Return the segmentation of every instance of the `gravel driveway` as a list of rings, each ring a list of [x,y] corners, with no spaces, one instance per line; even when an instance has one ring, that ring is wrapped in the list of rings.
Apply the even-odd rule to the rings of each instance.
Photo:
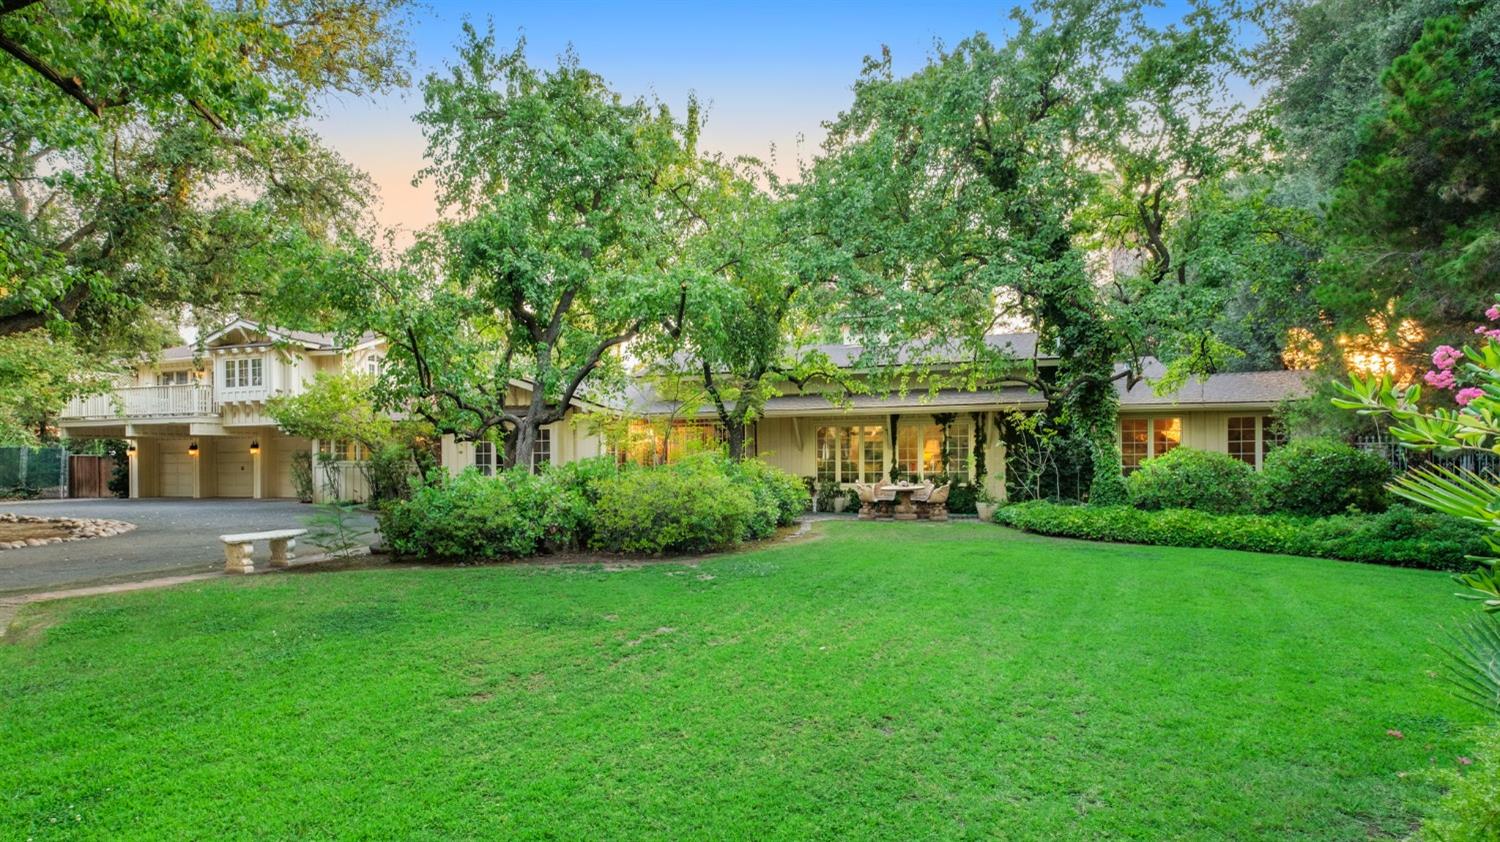
[[[301,527],[313,507],[288,500],[247,500],[79,499],[56,501],[0,502],[0,512],[45,516],[91,517],[122,520],[136,524],[138,528],[126,534],[93,540],[0,551],[0,595],[221,570],[224,562],[223,546],[216,536],[226,533]],[[257,564],[267,555],[264,547],[258,547]],[[374,525],[372,516],[362,515],[367,524]]]

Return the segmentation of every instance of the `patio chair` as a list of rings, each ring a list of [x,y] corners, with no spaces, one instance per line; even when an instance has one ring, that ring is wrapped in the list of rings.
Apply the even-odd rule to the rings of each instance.
[[[857,519],[866,520],[873,520],[876,516],[876,489],[874,485],[865,483],[854,483],[854,487],[861,503]]]
[[[894,517],[894,508],[897,497],[896,490],[892,487],[875,486],[874,491],[874,502],[876,510],[875,517],[881,519],[888,519]]]
[[[948,513],[946,504],[951,488],[951,482],[934,489],[929,493],[926,499],[918,505],[923,517],[935,521],[948,521]]]

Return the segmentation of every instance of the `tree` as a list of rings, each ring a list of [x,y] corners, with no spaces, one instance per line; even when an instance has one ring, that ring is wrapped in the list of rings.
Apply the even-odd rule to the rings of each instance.
[[[47,439],[53,434],[52,425],[70,399],[103,392],[112,385],[109,368],[96,359],[80,352],[70,344],[57,341],[44,329],[0,337],[0,444],[28,444]]]
[[[688,242],[703,226],[693,206],[701,168],[696,149],[696,108],[679,122],[666,107],[640,99],[626,100],[568,55],[551,71],[528,65],[523,46],[498,54],[493,36],[466,25],[458,63],[449,74],[428,76],[423,85],[426,107],[417,117],[428,137],[428,164],[419,177],[433,179],[442,209],[454,217],[437,225],[399,262],[383,261],[374,249],[360,242],[303,264],[309,271],[292,279],[281,304],[350,334],[372,329],[391,343],[381,383],[388,404],[430,420],[438,431],[473,440],[503,436],[505,466],[524,465],[542,426],[562,420],[575,401],[600,395],[623,380],[626,344],[648,342],[659,332],[679,333],[690,283],[702,274],[688,264]]]
[[[288,224],[322,237],[358,217],[369,192],[368,184],[299,125],[319,92],[380,90],[403,81],[402,0],[273,0],[268,3],[215,5],[205,0],[103,2],[99,0],[12,0],[0,6],[0,175],[7,189],[0,197],[0,337],[44,327],[97,350],[135,349],[169,339],[160,322],[180,318],[182,306],[233,307],[253,300],[262,287],[256,270]]]
[[[1382,76],[1384,93],[1377,112],[1365,121],[1355,157],[1347,165],[1329,204],[1329,246],[1319,301],[1344,323],[1356,324],[1372,313],[1392,312],[1421,329],[1406,334],[1430,341],[1458,341],[1467,330],[1468,315],[1488,303],[1500,265],[1500,116],[1500,58],[1493,47],[1500,34],[1500,15],[1468,11],[1430,19],[1411,48],[1394,60]],[[1414,362],[1420,351],[1409,341],[1403,349]]]
[[[708,163],[693,209],[702,230],[691,242],[688,265],[699,267],[699,276],[690,282],[681,331],[665,338],[656,354],[661,378],[686,405],[710,404],[725,430],[728,455],[736,461],[744,456],[747,425],[759,419],[768,400],[781,394],[782,382],[804,385],[815,378],[841,383],[843,374],[811,346],[817,327],[808,308],[808,290],[821,279],[810,252],[819,246],[808,234],[802,206],[793,192],[755,162],[746,162],[743,173],[725,164]]]
[[[1207,9],[1194,8],[1182,29],[1150,30],[1130,4],[1097,0],[1058,0],[1013,13],[1017,31],[999,46],[980,34],[940,53],[914,76],[895,79],[888,55],[867,61],[852,107],[831,124],[824,159],[815,167],[811,186],[822,208],[818,229],[845,262],[832,268],[847,324],[892,364],[902,346],[933,359],[963,361],[950,377],[964,385],[1018,378],[1043,392],[1058,415],[1091,443],[1097,499],[1117,499],[1124,489],[1119,480],[1114,381],[1137,378],[1140,359],[1149,353],[1183,360],[1176,374],[1209,372],[1227,356],[1207,327],[1222,310],[1223,294],[1202,295],[1205,279],[1186,262],[1192,250],[1173,246],[1194,189],[1226,177],[1254,158],[1258,129],[1239,108],[1221,105],[1227,79],[1241,67],[1228,24]],[[1055,374],[987,345],[985,335],[1008,325],[1031,327],[1058,362]],[[1100,273],[1096,265],[1122,248],[1131,252],[1120,271]],[[906,377],[910,365],[891,368]]]

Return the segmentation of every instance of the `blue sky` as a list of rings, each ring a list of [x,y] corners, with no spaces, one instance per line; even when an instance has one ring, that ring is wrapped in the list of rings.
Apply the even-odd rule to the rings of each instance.
[[[584,65],[604,76],[615,89],[627,95],[655,95],[679,110],[692,92],[709,107],[703,142],[712,151],[768,157],[775,146],[778,169],[784,174],[794,172],[800,137],[803,155],[810,155],[822,140],[821,122],[837,115],[852,99],[851,87],[864,57],[889,44],[899,73],[919,69],[938,41],[950,44],[981,30],[1000,40],[1009,29],[1009,4],[990,2],[652,2],[616,3],[575,1],[490,3],[430,1],[412,23],[416,82],[430,72],[442,70],[451,58],[465,17],[480,25],[491,19],[502,44],[524,34],[532,62],[547,65],[571,45]],[[370,173],[381,191],[380,221],[407,231],[427,225],[437,218],[430,185],[413,187],[409,180],[422,164],[423,138],[410,118],[420,105],[420,92],[414,88],[373,101],[345,98],[328,103],[317,128],[327,141],[355,165]]]

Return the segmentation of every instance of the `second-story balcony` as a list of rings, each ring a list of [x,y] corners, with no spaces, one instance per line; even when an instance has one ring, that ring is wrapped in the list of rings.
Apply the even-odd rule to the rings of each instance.
[[[217,415],[218,409],[212,385],[196,384],[117,388],[112,392],[71,400],[61,414],[62,418],[75,420],[185,418]]]

